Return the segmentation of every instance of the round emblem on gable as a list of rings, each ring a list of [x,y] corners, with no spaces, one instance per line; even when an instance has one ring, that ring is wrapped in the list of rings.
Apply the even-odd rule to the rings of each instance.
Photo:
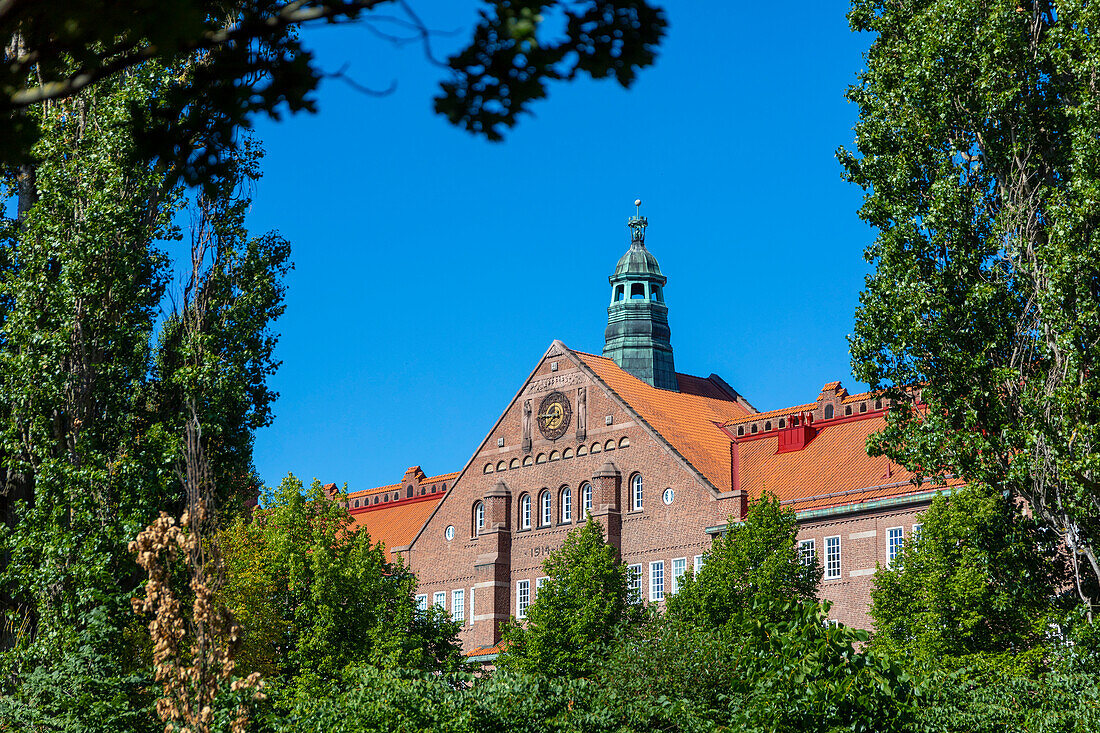
[[[445,530],[445,536],[446,540],[450,541],[454,539],[455,533],[455,529],[453,525],[448,525]]]
[[[675,496],[675,491],[671,488],[666,488],[663,493],[662,497],[664,504],[669,505],[673,503]]]
[[[541,400],[537,417],[540,431],[545,438],[555,440],[563,436],[569,428],[572,415],[572,408],[568,398],[563,393],[554,391]]]

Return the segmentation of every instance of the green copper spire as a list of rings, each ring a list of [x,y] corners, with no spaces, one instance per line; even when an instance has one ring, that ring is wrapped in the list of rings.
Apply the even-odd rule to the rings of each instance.
[[[678,383],[674,366],[667,314],[668,310],[663,297],[663,290],[666,280],[660,269],[656,259],[645,247],[645,232],[649,221],[640,215],[640,200],[636,200],[637,213],[627,221],[631,236],[631,248],[619,259],[614,274],[608,278],[612,288],[612,300],[608,310],[608,323],[605,333],[604,356],[611,358],[624,370],[658,388],[678,391]]]

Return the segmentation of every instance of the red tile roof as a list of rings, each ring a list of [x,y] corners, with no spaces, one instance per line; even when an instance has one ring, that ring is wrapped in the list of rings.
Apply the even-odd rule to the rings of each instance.
[[[725,389],[717,378],[702,378],[684,374],[677,374],[680,392],[658,389],[626,372],[608,358],[580,352],[574,352],[604,383],[632,408],[686,460],[718,489],[729,490],[731,483],[730,440],[716,425],[753,414],[745,404]]]
[[[347,495],[353,499],[376,494],[402,490],[406,484],[404,483],[397,483],[351,492]],[[449,484],[455,478],[459,475],[459,471],[430,477],[426,477],[419,480],[419,485],[425,485],[445,482]]]
[[[386,547],[388,559],[393,560],[392,549],[409,545],[443,497],[443,493],[380,505],[373,505],[368,508],[350,510],[356,525],[365,529],[370,535],[372,542],[382,542]]]

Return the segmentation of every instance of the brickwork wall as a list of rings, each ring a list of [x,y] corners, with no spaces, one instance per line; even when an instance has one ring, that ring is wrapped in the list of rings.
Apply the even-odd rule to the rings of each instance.
[[[665,594],[673,588],[673,560],[682,557],[688,570],[712,542],[704,529],[741,516],[742,498],[731,493],[718,494],[613,399],[564,354],[547,356],[462,473],[408,552],[404,553],[419,582],[418,593],[427,594],[429,603],[436,592],[445,591],[449,611],[454,589],[465,589],[465,622],[460,637],[466,649],[496,644],[501,625],[517,612],[517,582],[529,580],[532,603],[545,556],[561,547],[568,531],[583,522],[581,486],[610,462],[620,472],[621,557],[628,564],[642,566],[642,596],[650,598],[650,562],[663,561]],[[822,596],[835,604],[830,617],[855,627],[870,628],[866,610],[875,562],[887,562],[886,528],[902,525],[908,538],[920,507],[908,507],[904,510],[809,520],[802,525],[799,538],[815,540],[817,557],[824,560],[825,536],[841,536],[841,578],[822,582]],[[568,431],[556,441],[542,438],[536,418],[541,399],[555,390],[567,394],[574,409]],[[586,389],[587,424],[583,441],[577,437],[578,388]],[[643,508],[638,512],[631,505],[630,486],[633,475],[642,475],[644,490]],[[473,536],[473,508],[476,501],[487,501],[486,526],[479,536]],[[539,495],[549,489],[552,497],[552,525],[541,527]],[[532,528],[520,527],[520,497],[526,492],[532,499]],[[567,485],[572,490],[572,519],[562,522],[559,491]],[[532,402],[530,450],[524,450],[524,402]],[[594,512],[605,525],[619,519],[597,506]],[[661,494],[669,487],[675,492],[671,505],[664,505]],[[447,527],[454,527],[453,540],[446,539]],[[752,494],[755,487],[741,487]]]
[[[821,598],[833,602],[829,617],[854,628],[872,629],[872,621],[868,614],[873,576],[877,565],[888,566],[888,529],[902,527],[904,540],[911,537],[914,525],[921,523],[919,513],[927,508],[927,502],[892,510],[880,510],[826,519],[813,519],[800,522],[799,540],[814,539],[816,556],[823,565],[825,561],[825,538],[832,536],[840,538],[840,577],[833,579],[822,579]]]

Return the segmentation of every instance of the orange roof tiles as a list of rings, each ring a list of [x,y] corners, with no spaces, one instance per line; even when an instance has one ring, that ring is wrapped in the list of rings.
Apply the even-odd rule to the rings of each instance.
[[[445,495],[441,492],[427,497],[381,505],[374,505],[367,510],[352,510],[352,517],[357,527],[362,527],[369,533],[372,541],[383,543],[386,548],[388,559],[393,560],[392,548],[408,546]]]
[[[359,498],[379,493],[385,493],[391,491],[396,491],[402,489],[405,484],[401,483],[387,485],[353,492],[349,492],[348,496],[352,498]],[[420,485],[444,482],[450,482],[459,475],[459,471],[430,477],[426,477],[419,480]]]
[[[574,352],[602,381],[633,409],[715,487],[728,491],[731,485],[730,440],[714,423],[723,423],[751,414],[747,408],[712,379],[677,374],[681,390],[677,392],[658,389],[626,372],[608,358],[580,352]]]
[[[929,485],[918,486],[911,483],[914,475],[883,457],[869,457],[865,449],[867,437],[883,427],[886,418],[881,414],[868,418],[843,421],[821,427],[815,437],[801,450],[777,454],[777,439],[774,434],[737,442],[740,486],[755,498],[765,491],[773,493],[784,503],[799,511],[856,503],[930,489]]]

